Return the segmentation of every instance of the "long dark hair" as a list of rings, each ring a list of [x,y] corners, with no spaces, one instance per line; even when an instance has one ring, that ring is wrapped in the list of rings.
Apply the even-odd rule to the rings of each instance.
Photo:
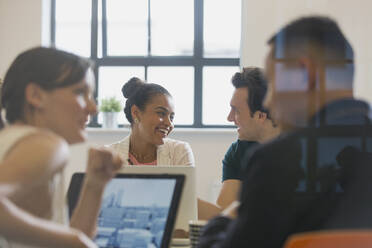
[[[1,96],[0,107],[5,109],[7,122],[12,123],[18,120],[22,120],[24,116],[25,96],[25,90],[28,84],[32,82],[45,90],[51,90],[72,85],[81,81],[85,77],[86,71],[93,65],[90,61],[73,54],[52,48],[40,47],[36,47],[19,54],[13,62],[7,72],[5,76],[1,91]],[[4,123],[0,115],[0,127],[4,127]]]

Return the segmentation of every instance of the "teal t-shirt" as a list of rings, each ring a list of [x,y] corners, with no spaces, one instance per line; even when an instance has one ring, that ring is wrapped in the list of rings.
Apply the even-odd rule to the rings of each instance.
[[[223,181],[230,179],[235,179],[242,180],[242,175],[241,171],[243,166],[241,163],[244,156],[247,151],[258,144],[258,143],[253,141],[237,140],[236,142],[232,143],[225,155],[223,160],[222,163],[223,163],[222,180]]]

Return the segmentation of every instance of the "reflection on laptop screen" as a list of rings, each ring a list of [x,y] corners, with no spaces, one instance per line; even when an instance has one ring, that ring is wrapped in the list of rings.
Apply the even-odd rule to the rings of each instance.
[[[166,175],[119,175],[106,186],[98,219],[97,235],[94,242],[100,247],[108,248],[115,247],[144,247],[148,248],[153,247],[165,247],[164,242],[168,245],[175,219],[178,204],[180,197],[181,191],[177,182],[178,176]]]
[[[197,207],[196,184],[196,174],[195,167],[187,166],[158,166],[137,166],[123,167],[120,173],[129,174],[180,174],[185,175],[186,179],[185,180],[184,189],[181,198],[181,200],[175,226],[175,229],[182,229],[188,232],[189,226],[189,220],[197,220]]]

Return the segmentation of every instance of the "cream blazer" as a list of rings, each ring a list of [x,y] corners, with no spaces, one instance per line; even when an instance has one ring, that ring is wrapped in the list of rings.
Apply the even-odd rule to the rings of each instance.
[[[190,166],[194,166],[195,162],[193,153],[190,146],[187,142],[180,141],[168,138],[166,138],[163,145],[158,146],[157,151],[157,165],[175,165]],[[124,165],[128,167],[128,158],[130,139],[130,135],[118,142],[108,145],[109,148],[119,153],[122,157],[124,161]]]

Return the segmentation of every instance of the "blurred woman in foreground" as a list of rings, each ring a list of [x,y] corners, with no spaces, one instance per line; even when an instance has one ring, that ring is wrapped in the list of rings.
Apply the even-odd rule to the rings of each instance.
[[[39,246],[56,247],[97,247],[87,237],[93,238],[95,234],[96,223],[102,196],[105,186],[121,167],[122,161],[118,156],[107,150],[94,148],[90,149],[86,172],[86,176],[78,204],[70,220],[70,229],[52,222],[66,223],[67,219],[63,189],[63,170],[69,158],[69,145],[85,141],[85,125],[88,119],[89,115],[96,114],[96,106],[92,97],[92,93],[94,89],[94,79],[90,62],[75,55],[54,49],[38,47],[21,53],[12,64],[5,76],[1,94],[2,115],[6,120],[7,126],[0,118],[2,129],[0,133],[0,169],[7,171],[7,177],[0,178],[0,184],[5,182],[15,187],[6,194],[7,198],[1,198],[1,218],[0,233],[4,238],[1,242],[1,247],[33,247],[19,244],[18,242]]]

